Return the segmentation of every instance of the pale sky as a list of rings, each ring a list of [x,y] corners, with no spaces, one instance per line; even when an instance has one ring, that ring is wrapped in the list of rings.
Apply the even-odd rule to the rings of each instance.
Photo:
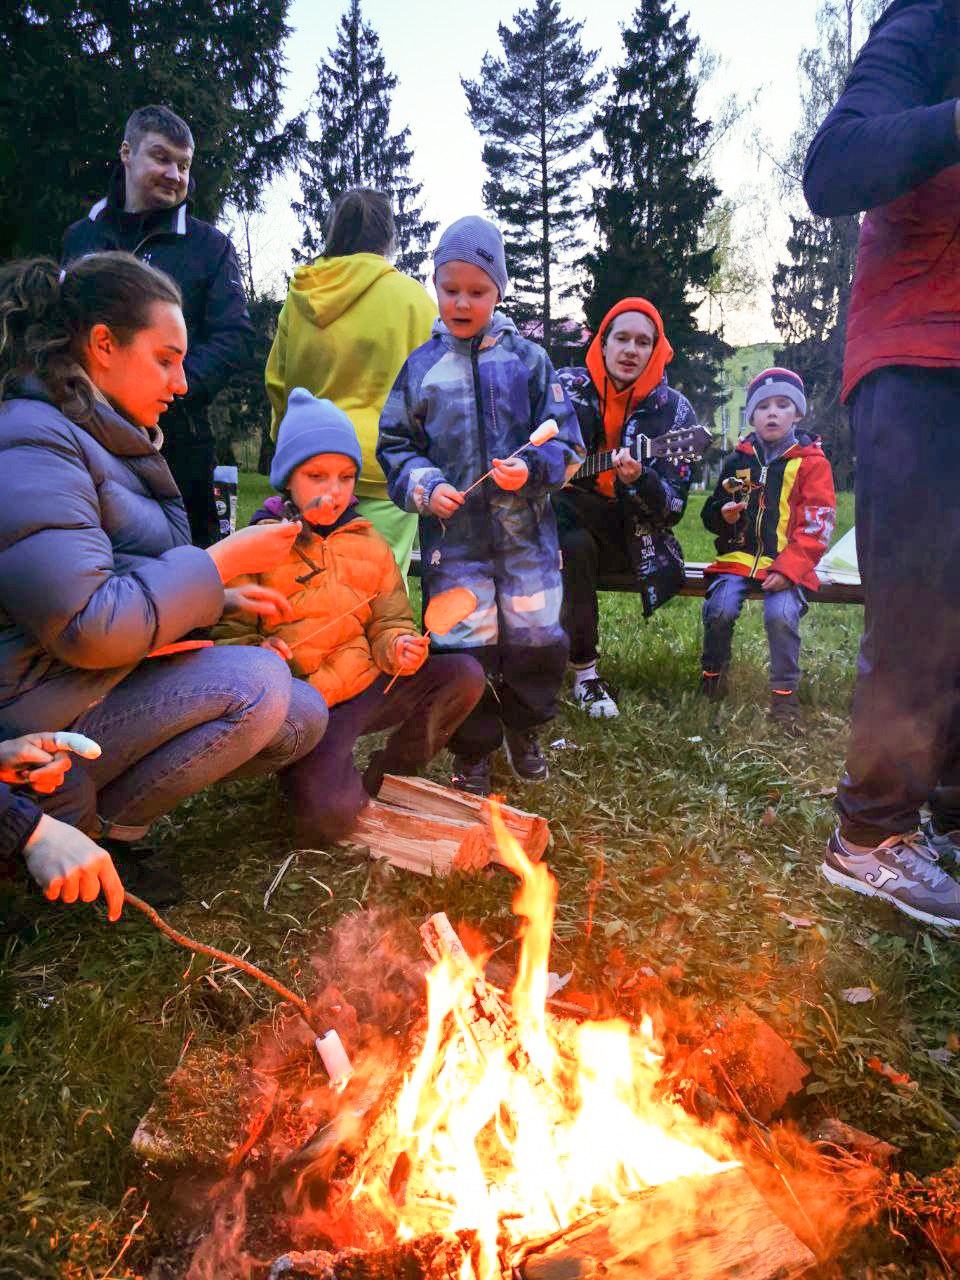
[[[377,30],[388,68],[400,81],[393,97],[393,130],[409,125],[414,153],[413,176],[424,183],[426,214],[443,226],[466,213],[483,213],[481,190],[485,172],[480,158],[482,141],[469,122],[460,77],[476,78],[484,51],[502,52],[496,29],[521,7],[519,0],[488,0],[483,4],[452,5],[446,0],[362,0],[363,18]],[[814,43],[817,0],[677,0],[677,11],[690,13],[689,29],[725,63],[700,104],[701,115],[708,114],[717,98],[735,89],[746,97],[756,88],[763,91],[750,128],[759,128],[778,149],[787,142],[798,121],[798,60],[801,49]],[[291,115],[302,108],[316,87],[316,65],[333,43],[346,0],[293,0],[287,19],[294,30],[286,46],[287,74],[286,102]],[[281,297],[291,265],[290,246],[300,240],[299,225],[288,204],[298,193],[298,183],[291,177],[269,192],[266,213],[251,230],[259,281]],[[622,60],[621,23],[629,21],[634,8],[602,0],[563,0],[563,15],[585,23],[580,39],[585,47],[600,49],[598,65],[611,66]],[[713,166],[715,179],[724,192],[734,195],[746,184],[766,183],[770,172],[744,132],[725,145]],[[762,340],[774,336],[769,317],[769,288],[763,288],[754,312],[733,318],[726,336],[736,342]],[[773,216],[757,253],[762,272],[768,277],[776,263],[785,235],[785,218]]]

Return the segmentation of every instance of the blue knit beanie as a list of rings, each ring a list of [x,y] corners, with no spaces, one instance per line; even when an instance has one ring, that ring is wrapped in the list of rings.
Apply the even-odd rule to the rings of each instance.
[[[280,424],[269,478],[271,486],[280,492],[285,489],[294,470],[305,461],[319,454],[332,453],[344,455],[356,463],[358,475],[362,468],[362,452],[356,432],[348,415],[329,400],[319,399],[302,387],[296,387],[290,393],[285,414]]]
[[[783,368],[773,367],[763,371],[754,378],[748,389],[745,411],[746,422],[750,423],[757,405],[765,399],[784,396],[793,402],[801,417],[805,417],[807,413],[807,404],[803,381],[797,373]]]
[[[489,275],[496,285],[502,300],[506,292],[508,279],[502,235],[493,223],[479,216],[472,215],[461,218],[449,226],[442,235],[433,256],[434,269],[450,261],[461,261],[476,265]]]

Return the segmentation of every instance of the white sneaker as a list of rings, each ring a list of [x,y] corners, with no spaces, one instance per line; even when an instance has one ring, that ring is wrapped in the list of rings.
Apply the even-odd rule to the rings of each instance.
[[[598,677],[575,683],[573,697],[575,705],[591,717],[602,719],[619,717],[619,708],[604,681]]]

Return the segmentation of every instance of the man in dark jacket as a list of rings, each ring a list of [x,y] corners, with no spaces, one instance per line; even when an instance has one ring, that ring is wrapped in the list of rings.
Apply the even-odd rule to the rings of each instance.
[[[804,186],[811,209],[822,217],[865,211],[848,319],[843,394],[850,406],[856,449],[856,531],[866,608],[846,772],[838,788],[839,827],[830,840],[821,871],[831,883],[886,900],[917,920],[960,926],[960,886],[944,872],[928,833],[918,833],[919,809],[936,785],[934,811],[944,829],[960,827],[960,524],[956,506],[960,486],[960,207],[960,9],[955,0],[894,0],[879,19],[855,62],[843,93],[809,147]],[[942,850],[955,858],[957,845],[947,839]]]
[[[62,257],[65,265],[87,253],[108,249],[127,250],[167,272],[181,288],[189,343],[184,369],[188,385],[187,395],[164,417],[164,452],[184,500],[195,545],[207,547],[218,536],[212,489],[214,445],[207,412],[210,401],[233,372],[248,360],[253,333],[235,251],[229,239],[214,227],[188,214],[189,175],[194,153],[194,139],[188,125],[165,106],[145,106],[134,112],[128,120],[120,153],[121,165],[109,194],[95,204],[86,218],[71,225],[65,234]]]

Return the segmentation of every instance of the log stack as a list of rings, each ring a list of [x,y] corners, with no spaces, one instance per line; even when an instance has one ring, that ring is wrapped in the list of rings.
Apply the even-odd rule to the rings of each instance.
[[[346,839],[369,850],[371,858],[387,860],[391,865],[425,875],[448,875],[451,871],[472,872],[502,861],[492,828],[488,800],[417,778],[386,775],[377,798],[366,807]],[[506,828],[533,862],[541,859],[549,840],[549,829],[545,818],[503,804],[501,810]]]

